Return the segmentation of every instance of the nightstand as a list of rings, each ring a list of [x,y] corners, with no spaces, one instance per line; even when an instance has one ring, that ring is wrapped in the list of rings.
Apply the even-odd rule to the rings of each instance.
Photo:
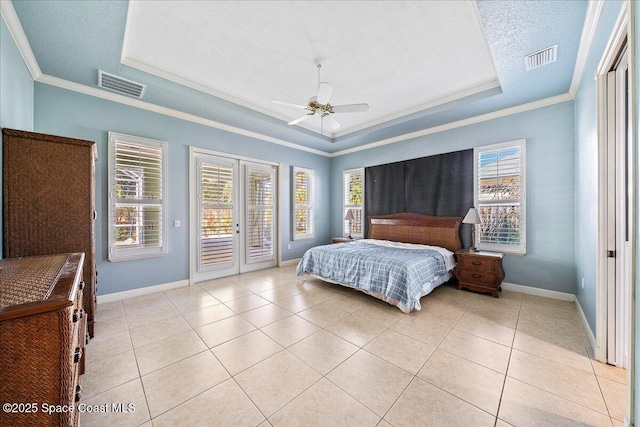
[[[336,237],[332,238],[332,243],[345,243],[353,241],[355,239],[350,239],[347,237]]]
[[[502,261],[504,254],[500,253],[482,251],[474,252],[470,252],[467,250],[460,250],[455,253],[457,260],[457,266],[455,270],[455,275],[459,282],[458,289],[466,288],[477,292],[490,293],[496,298],[498,298],[498,291],[505,275],[502,265]]]

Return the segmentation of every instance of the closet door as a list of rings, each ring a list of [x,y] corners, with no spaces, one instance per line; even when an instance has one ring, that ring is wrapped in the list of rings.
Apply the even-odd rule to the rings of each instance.
[[[244,255],[241,272],[256,270],[277,265],[276,254],[276,247],[277,243],[275,226],[276,220],[276,173],[277,169],[273,166],[246,162],[241,162],[243,176],[244,212],[242,225],[244,238]]]

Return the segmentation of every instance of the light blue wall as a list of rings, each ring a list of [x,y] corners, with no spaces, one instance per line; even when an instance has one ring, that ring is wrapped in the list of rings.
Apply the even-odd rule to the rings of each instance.
[[[634,105],[635,109],[634,124],[636,154],[636,166],[640,164],[640,150],[637,149],[640,138],[640,67],[637,66],[640,58],[640,8],[637,3],[631,2],[630,16],[632,28],[632,45],[633,49],[631,58],[633,62],[633,69],[632,83],[635,88]],[[640,409],[640,394],[636,388],[640,383],[640,297],[640,271],[638,267],[640,264],[640,251],[636,248],[634,295],[635,313],[635,330],[633,354],[632,371],[635,377],[631,381],[633,387],[635,391],[633,395],[633,406],[636,412],[630,416],[632,425],[638,425],[638,419],[637,414]],[[636,213],[636,227],[640,222],[640,201],[638,195],[640,191],[640,174],[636,171],[635,211]],[[640,242],[640,229],[636,228],[636,242]]]
[[[0,22],[0,127],[4,127],[23,130],[32,130],[34,121],[34,85],[33,80],[4,21],[1,17]],[[0,165],[2,165],[2,142],[0,137]],[[0,209],[0,237],[2,234],[2,213]],[[0,239],[0,258],[2,258],[2,239]],[[2,176],[0,172],[0,189],[2,186]],[[2,206],[2,195],[0,191],[0,206]]]
[[[0,126],[23,130],[32,130],[34,121],[34,85],[33,80],[3,19],[0,19]]]
[[[97,266],[99,273],[99,295],[186,279],[189,275],[189,214],[188,207],[189,145],[245,157],[282,163],[287,179],[292,165],[314,169],[316,180],[316,193],[315,239],[291,242],[290,211],[290,185],[283,181],[284,194],[280,193],[282,222],[286,225],[280,230],[283,244],[282,260],[300,258],[306,249],[329,241],[330,210],[321,207],[328,206],[330,202],[326,184],[330,179],[330,159],[325,157],[233,134],[204,126],[47,85],[35,83],[35,131],[96,141],[98,145],[97,183],[96,196],[98,216],[97,225]],[[107,190],[107,145],[108,131],[117,132],[166,141],[168,145],[168,188],[169,198],[167,218],[171,226],[176,219],[182,222],[181,228],[168,227],[168,243],[169,253],[163,257],[114,263],[107,261],[108,234],[107,211],[108,207]],[[288,250],[288,243],[293,247]]]
[[[332,235],[341,235],[342,213],[342,170],[387,163],[466,149],[484,145],[522,139],[527,139],[527,254],[523,256],[506,256],[503,263],[506,275],[505,282],[570,293],[574,293],[576,278],[574,259],[574,114],[572,101],[501,118],[334,158],[331,167]]]
[[[620,11],[623,3],[619,1],[604,2],[604,6],[591,47],[581,81],[575,99],[575,151],[576,167],[575,176],[576,188],[575,201],[576,205],[575,228],[576,266],[577,270],[576,295],[592,331],[596,332],[596,275],[598,219],[598,153],[596,103],[596,87],[594,75]],[[581,278],[584,278],[584,290],[581,285]]]

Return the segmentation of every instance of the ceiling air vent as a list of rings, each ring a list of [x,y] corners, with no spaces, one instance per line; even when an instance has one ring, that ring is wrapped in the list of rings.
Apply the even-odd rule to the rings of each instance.
[[[107,73],[101,70],[98,70],[98,86],[110,90],[126,95],[138,98],[142,98],[143,94],[147,86],[112,74]]]
[[[557,44],[525,56],[526,70],[528,71],[548,64],[557,61]]]

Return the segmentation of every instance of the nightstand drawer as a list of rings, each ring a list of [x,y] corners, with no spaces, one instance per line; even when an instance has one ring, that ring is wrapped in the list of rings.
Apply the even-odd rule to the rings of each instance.
[[[470,252],[466,250],[460,250],[455,253],[458,265],[455,270],[455,275],[458,280],[458,289],[466,288],[474,291],[483,292],[490,292],[493,296],[497,298],[501,283],[504,278],[504,271],[502,267],[502,262],[503,254],[499,253],[485,252]]]
[[[457,277],[460,282],[464,282],[490,286],[495,284],[497,278],[495,273],[477,270],[465,270],[463,269],[458,271]]]
[[[494,257],[480,256],[467,255],[462,257],[458,257],[458,268],[463,269],[468,269],[473,270],[479,272],[490,272],[494,271],[497,263],[501,261],[499,258]]]

